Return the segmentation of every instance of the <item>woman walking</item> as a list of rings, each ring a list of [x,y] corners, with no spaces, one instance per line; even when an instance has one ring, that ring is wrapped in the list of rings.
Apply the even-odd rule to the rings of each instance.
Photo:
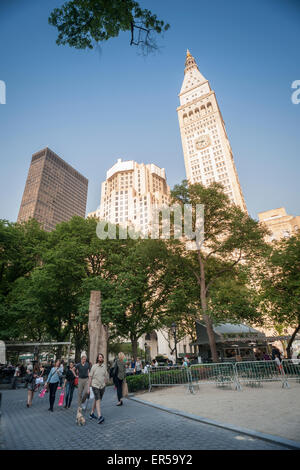
[[[27,385],[28,394],[27,395],[27,408],[31,407],[34,395],[34,392],[37,390],[38,386],[36,383],[36,378],[38,377],[38,373],[39,371],[37,366],[35,365],[36,366],[32,369],[34,370],[28,369],[27,368],[27,373],[25,378],[25,382]]]
[[[125,368],[125,356],[123,352],[119,352],[118,356],[115,361],[115,366],[114,383],[117,389],[117,393],[118,401],[117,406],[119,406],[123,405],[122,397],[122,393],[123,381],[124,380],[126,375]]]
[[[49,389],[50,393],[49,394],[49,398],[50,406],[49,411],[53,412],[53,408],[55,400],[56,391],[59,383],[61,374],[60,369],[60,364],[61,364],[60,360],[55,361],[55,365],[51,370],[46,382],[46,387],[47,387],[49,383]]]
[[[65,400],[65,404],[64,408],[70,408],[73,396],[74,389],[75,387],[74,383],[76,376],[76,374],[74,362],[71,361],[67,369],[64,385],[64,389],[66,390]]]

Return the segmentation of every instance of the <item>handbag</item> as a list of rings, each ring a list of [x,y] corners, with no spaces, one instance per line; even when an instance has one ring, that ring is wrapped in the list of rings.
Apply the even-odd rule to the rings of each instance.
[[[77,387],[78,385],[78,377],[75,377],[74,382],[74,387]]]
[[[65,396],[64,390],[63,390],[60,395],[59,402],[58,401],[58,406],[62,406],[64,401],[64,394]]]
[[[110,370],[110,377],[113,378],[117,377],[118,373],[118,365],[117,360],[116,360],[113,366]]]
[[[45,396],[46,392],[47,389],[45,388],[40,392],[39,397],[42,398]]]
[[[127,379],[124,379],[122,385],[122,396],[124,397],[128,397],[128,386],[126,380]]]
[[[89,397],[90,399],[94,399],[94,394],[91,386],[90,388],[90,392]]]

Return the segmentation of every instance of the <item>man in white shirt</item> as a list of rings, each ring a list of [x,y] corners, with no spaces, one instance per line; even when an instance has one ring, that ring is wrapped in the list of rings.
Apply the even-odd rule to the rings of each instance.
[[[90,416],[90,419],[96,418],[94,413],[96,407],[97,410],[98,418],[98,425],[104,422],[104,418],[101,413],[100,403],[104,395],[105,387],[109,377],[108,374],[107,369],[104,363],[104,357],[102,353],[98,354],[97,363],[93,365],[90,371],[89,376],[89,389],[92,385],[92,390],[94,394],[94,400]]]

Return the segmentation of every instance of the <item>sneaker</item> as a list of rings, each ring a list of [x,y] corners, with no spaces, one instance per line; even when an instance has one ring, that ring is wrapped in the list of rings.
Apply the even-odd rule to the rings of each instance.
[[[104,422],[104,417],[103,416],[99,416],[101,417],[99,418],[97,423],[100,424]]]
[[[97,419],[97,417],[94,413],[90,413],[89,418],[91,419],[95,418],[93,419]]]

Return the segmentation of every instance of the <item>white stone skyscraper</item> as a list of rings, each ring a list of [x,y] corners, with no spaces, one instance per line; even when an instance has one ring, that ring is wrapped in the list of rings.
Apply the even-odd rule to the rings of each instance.
[[[200,72],[193,56],[187,50],[183,83],[179,94],[180,105],[177,109],[184,156],[187,180],[191,183],[199,182],[207,186],[214,181],[222,183],[229,198],[244,210],[247,210],[238,177],[229,140],[228,139],[224,123],[215,94],[208,81]]]
[[[170,190],[166,180],[165,170],[153,164],[139,164],[133,160],[125,161],[118,159],[117,163],[112,166],[107,172],[106,179],[102,184],[101,189],[101,196],[100,207],[94,212],[88,214],[88,217],[94,216],[94,217],[116,224],[132,226],[136,231],[140,231],[145,234],[151,229],[153,210],[163,206],[167,206],[170,200]]]

